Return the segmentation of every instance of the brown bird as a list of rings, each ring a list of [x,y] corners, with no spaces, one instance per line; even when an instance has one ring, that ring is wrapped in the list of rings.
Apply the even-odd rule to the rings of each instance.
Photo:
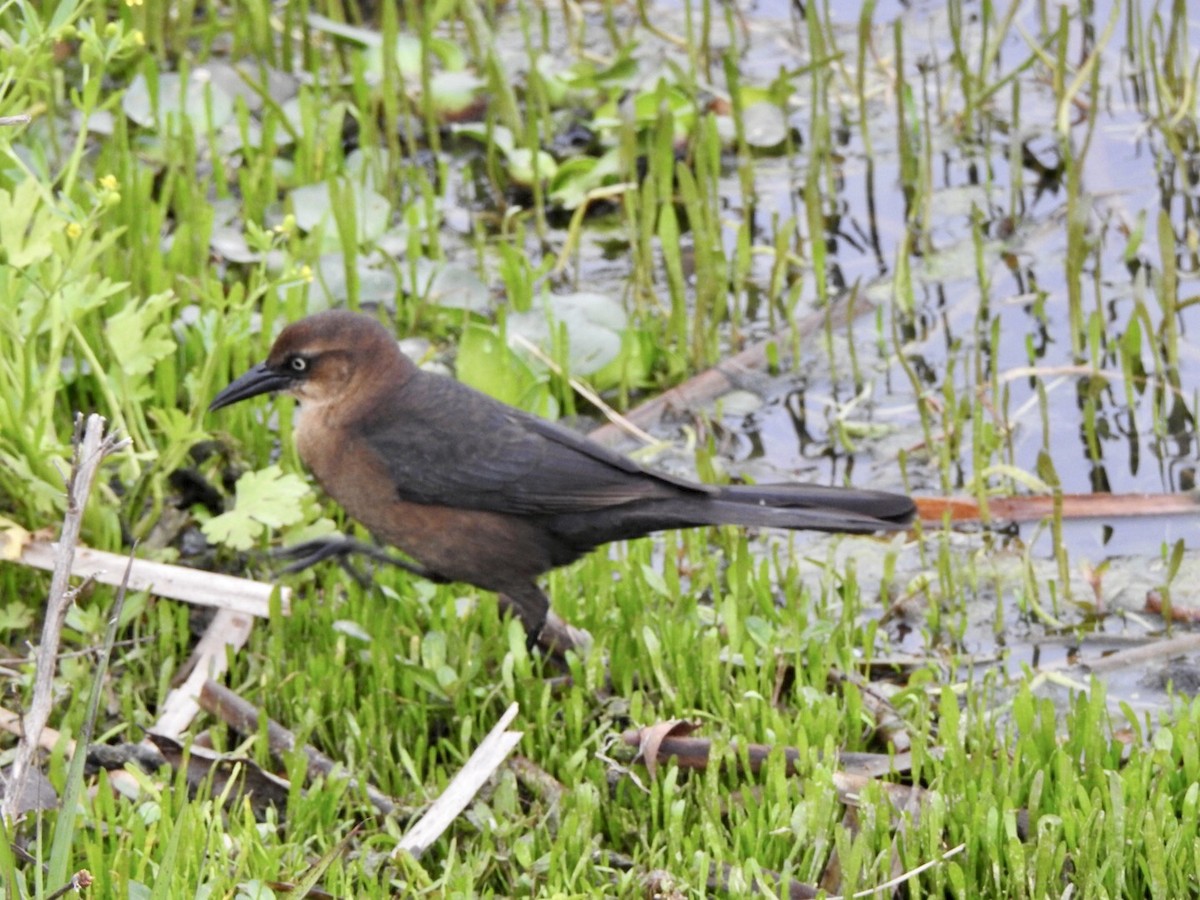
[[[570,562],[598,546],[666,529],[713,525],[733,525],[859,533],[901,530],[915,515],[912,499],[891,493],[800,484],[713,486],[654,472],[570,430],[508,406],[453,379],[423,371],[399,350],[394,334],[367,315],[337,310],[316,314],[285,327],[266,360],[224,388],[209,406],[212,411],[266,392],[283,391],[299,400],[295,440],[301,457],[326,491],[380,540],[399,549],[418,564],[405,567],[437,581],[467,583],[505,595],[533,640],[538,638],[549,615],[549,601],[536,582],[542,573]],[[316,547],[305,563],[362,547],[345,540]]]

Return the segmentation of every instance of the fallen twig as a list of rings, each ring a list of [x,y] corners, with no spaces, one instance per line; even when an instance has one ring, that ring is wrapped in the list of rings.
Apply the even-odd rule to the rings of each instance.
[[[591,431],[588,437],[608,446],[617,446],[628,442],[628,427],[633,426],[649,432],[672,410],[694,410],[710,405],[719,397],[740,386],[748,375],[767,370],[776,356],[781,366],[790,366],[791,334],[819,335],[827,322],[845,323],[851,303],[833,304],[829,309],[807,315],[771,336],[748,347],[722,362],[667,391],[661,393],[625,414],[620,425],[610,422]]]
[[[259,730],[260,712],[255,706],[227,688],[211,680],[205,680],[199,695],[200,705],[207,711],[216,716],[242,734],[254,734]],[[272,754],[279,758],[297,748],[297,743],[294,734],[269,718],[266,723],[269,748]],[[308,744],[301,747],[308,759],[308,773],[310,777],[334,775],[340,765]],[[347,783],[355,789],[361,786],[372,805],[385,815],[393,813],[397,808],[396,803],[372,784],[348,776]]]
[[[899,752],[905,752],[911,749],[911,739],[907,731],[907,724],[884,693],[884,687],[865,680],[854,673],[832,672],[828,679],[835,684],[843,682],[853,684],[858,690],[864,709],[874,718],[876,734]]]
[[[240,649],[247,642],[252,626],[251,617],[267,617],[270,613],[272,595],[278,589],[280,610],[287,615],[290,611],[291,589],[243,578],[186,567],[139,559],[130,560],[117,554],[74,545],[74,553],[69,563],[69,574],[112,585],[121,584],[120,574],[129,566],[128,587],[132,590],[146,591],[162,597],[217,609],[217,613],[194,651],[190,662],[192,674],[169,694],[154,728],[156,733],[176,737],[184,732],[200,708],[197,701],[203,681],[220,676],[227,667],[226,647]],[[59,543],[43,540],[24,540],[14,561],[36,568],[55,569],[59,556]]]
[[[439,797],[401,839],[392,853],[393,859],[405,852],[417,858],[449,827],[520,741],[524,733],[505,730],[517,715],[519,705],[513,702]]]
[[[961,852],[965,849],[966,844],[959,844],[944,853],[936,859],[930,860],[913,869],[901,873],[888,881],[876,886],[862,890],[848,896],[840,895],[829,896],[826,900],[856,900],[877,895],[896,887],[914,878],[923,872],[947,860]]]
[[[248,579],[181,566],[139,559],[134,562],[129,581],[130,590],[150,592],[158,596],[198,605],[225,609],[262,618],[269,616],[271,595],[276,586]],[[101,583],[117,586],[125,566],[127,557],[86,547],[76,547],[70,574],[80,577],[89,576]],[[32,540],[23,549],[18,561],[35,568],[50,570],[54,567],[58,544],[48,541]],[[291,592],[288,587],[279,587],[281,611],[285,614],[289,613]]]
[[[291,787],[288,781],[264,769],[252,760],[244,757],[217,752],[194,741],[187,750],[180,742],[166,736],[149,733],[146,742],[159,752],[166,764],[177,770],[183,769],[189,790],[196,791],[206,784],[210,786],[212,796],[231,796],[235,798],[248,798],[255,816],[261,819],[270,808],[281,816],[285,814]]]
[[[1173,656],[1200,651],[1200,634],[1189,634],[1174,638],[1154,641],[1143,646],[1118,651],[1103,657],[1084,663],[1085,668],[1092,673],[1109,672],[1150,662],[1164,660]]]
[[[551,836],[557,835],[561,814],[561,807],[564,799],[570,790],[551,774],[528,758],[521,755],[515,755],[508,760],[508,767],[515,775],[520,786],[535,796],[545,809],[545,815],[542,824]]]
[[[222,675],[228,668],[227,648],[239,651],[248,641],[253,625],[252,617],[223,608],[216,614],[195,648],[189,661],[191,669],[186,679],[169,693],[153,729],[157,734],[178,738],[188,727],[201,707],[201,698],[204,685]]]
[[[680,723],[669,722],[638,729],[626,730],[620,738],[627,745],[638,748],[648,769],[653,773],[654,767],[671,757],[682,768],[703,770],[708,767],[712,744],[712,740],[674,734]],[[787,775],[795,775],[800,758],[800,751],[790,747],[779,748],[762,744],[747,744],[744,751],[748,769],[753,773],[760,772],[773,752],[782,752]],[[909,768],[911,757],[909,753],[889,754],[839,754],[839,761],[846,760],[856,765],[869,764],[878,759],[878,766],[872,766],[872,771],[901,772]],[[736,742],[730,742],[730,747],[740,759],[743,753]],[[897,786],[883,783],[885,790]],[[862,786],[854,781],[854,789]]]

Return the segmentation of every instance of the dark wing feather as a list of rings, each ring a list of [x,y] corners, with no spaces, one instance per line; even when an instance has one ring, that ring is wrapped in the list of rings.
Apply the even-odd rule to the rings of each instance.
[[[410,502],[524,515],[555,514],[605,508],[643,499],[711,494],[711,488],[645,471],[634,462],[563,427],[512,408],[448,378],[419,372],[399,390],[391,392],[385,405],[375,407],[370,418],[358,423],[357,432],[378,454],[392,478],[398,497]]]

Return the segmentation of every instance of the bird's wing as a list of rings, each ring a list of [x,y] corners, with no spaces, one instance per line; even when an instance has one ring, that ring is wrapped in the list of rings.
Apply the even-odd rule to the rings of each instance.
[[[376,409],[370,418],[357,424],[358,433],[375,451],[390,474],[399,497],[411,502],[525,515],[552,514],[600,509],[648,498],[710,493],[710,488],[644,470],[633,461],[563,427],[512,408],[455,381],[426,373],[420,373]]]

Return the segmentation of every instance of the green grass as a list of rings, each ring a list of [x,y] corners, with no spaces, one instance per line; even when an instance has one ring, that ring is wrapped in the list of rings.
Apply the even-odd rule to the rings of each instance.
[[[1117,3],[1111,23],[1050,6],[947,5],[945,17],[883,22],[870,5],[845,20],[810,2],[802,19],[741,18],[736,5],[415,3],[380,4],[377,16],[323,5],[122,4],[85,0],[48,9],[0,5],[0,115],[33,114],[29,127],[0,129],[0,516],[34,529],[58,523],[73,410],[101,412],[135,444],[107,467],[84,521],[89,545],[194,563],[270,579],[266,547],[344,520],[334,506],[310,490],[272,533],[195,551],[217,509],[178,504],[180,469],[232,498],[243,471],[304,473],[290,438],[291,402],[243,404],[209,417],[204,408],[228,379],[263,358],[279,327],[327,304],[385,308],[398,333],[428,340],[426,356],[539,411],[589,411],[567,379],[585,378],[626,409],[770,334],[777,339],[764,419],[792,401],[803,408],[804,451],[745,460],[736,416],[658,432],[677,449],[658,461],[705,473],[814,477],[982,499],[1030,490],[1181,490],[1195,464],[1194,217],[1185,180],[1196,142],[1196,39],[1186,4]],[[565,686],[485,594],[382,570],[365,590],[332,565],[293,578],[293,616],[266,621],[232,662],[228,684],[278,722],[399,800],[403,813],[386,820],[338,779],[305,785],[302,755],[272,761],[264,744],[202,716],[193,729],[293,779],[287,807],[261,816],[243,795],[210,784],[189,792],[182,773],[139,776],[139,796],[115,795],[99,774],[76,816],[68,869],[94,873],[93,896],[271,896],[265,882],[298,882],[320,864],[319,887],[337,896],[643,896],[646,874],[664,869],[684,896],[747,893],[762,870],[849,895],[964,847],[908,884],[911,895],[1173,897],[1197,893],[1200,708],[1184,696],[1034,668],[1029,649],[1050,638],[1091,650],[1113,634],[1145,639],[1161,626],[1121,592],[1121,577],[1193,606],[1194,546],[1175,545],[1153,519],[1098,545],[1058,518],[1018,540],[929,529],[891,541],[707,532],[671,534],[596,554],[546,579],[557,612],[596,638]],[[138,741],[195,642],[187,608],[132,594],[102,689],[98,739]],[[564,787],[541,792],[506,768],[419,862],[386,860],[413,815],[442,790],[509,703],[519,702],[522,753]],[[837,751],[887,751],[863,690],[837,675],[880,678],[912,744],[912,772],[889,779],[924,788],[914,808],[897,811],[877,784],[848,812],[834,790]],[[99,586],[81,597],[67,624],[54,726],[70,736],[82,728],[112,592]],[[9,649],[7,707],[20,708],[33,673],[25,655],[49,576],[0,566],[0,640]],[[616,739],[622,731],[674,718],[695,720],[719,763],[697,773],[664,762],[652,777]],[[581,352],[602,304],[578,300],[586,321],[547,314],[546,295],[597,292],[624,310],[601,365]],[[42,896],[60,887],[0,847],[4,896]],[[781,752],[751,777],[732,744],[796,747],[799,773],[788,777]],[[56,813],[9,829],[37,859],[48,860]],[[538,335],[557,372],[518,351],[495,353],[509,334]],[[475,105],[452,123],[445,88],[466,85]],[[69,773],[60,749],[45,768],[61,795]],[[573,155],[555,143],[575,125],[589,130]],[[193,88],[188,105],[171,100],[175,75]]]

